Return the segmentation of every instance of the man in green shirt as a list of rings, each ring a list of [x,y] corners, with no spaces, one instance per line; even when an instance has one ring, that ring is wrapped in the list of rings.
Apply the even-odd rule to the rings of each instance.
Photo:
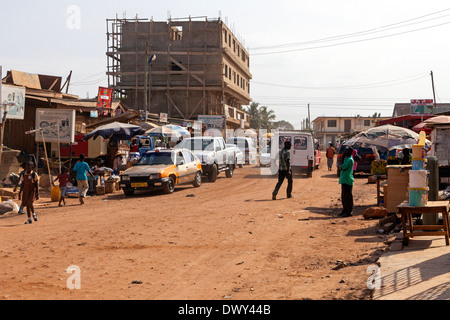
[[[343,152],[343,161],[341,166],[341,170],[339,180],[339,184],[341,184],[341,199],[343,207],[342,213],[338,214],[342,217],[348,217],[352,216],[353,204],[353,199],[352,190],[354,182],[353,171],[354,160],[352,156],[353,148],[349,147]]]
[[[277,194],[285,178],[287,178],[288,182],[287,191],[287,198],[292,198],[292,189],[293,185],[292,172],[290,166],[290,154],[289,150],[291,149],[291,142],[287,140],[284,144],[284,148],[279,152],[279,163],[278,182],[273,192],[272,196],[272,200],[276,200]]]

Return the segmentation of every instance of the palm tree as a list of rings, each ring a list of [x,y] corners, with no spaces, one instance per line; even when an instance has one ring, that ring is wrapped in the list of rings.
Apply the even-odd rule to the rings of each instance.
[[[276,117],[275,112],[267,107],[268,106],[262,106],[260,109],[261,124],[261,128],[263,129],[270,130],[274,128],[273,122],[275,121]]]
[[[249,114],[250,118],[250,127],[254,129],[258,129],[259,127],[260,112],[259,107],[259,103],[253,101],[245,111]]]

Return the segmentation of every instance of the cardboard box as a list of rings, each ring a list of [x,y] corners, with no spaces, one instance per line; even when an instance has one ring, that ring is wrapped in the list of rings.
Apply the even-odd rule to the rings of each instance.
[[[106,182],[105,183],[105,193],[114,193],[116,190],[116,182],[114,181],[108,181]]]
[[[96,194],[99,195],[105,195],[106,192],[105,187],[106,186],[97,186],[96,189]]]
[[[385,206],[389,213],[398,213],[397,206],[409,198],[408,192],[409,176],[409,172],[411,169],[411,165],[395,165],[391,166],[387,166],[387,187],[386,192],[384,196],[384,200]]]

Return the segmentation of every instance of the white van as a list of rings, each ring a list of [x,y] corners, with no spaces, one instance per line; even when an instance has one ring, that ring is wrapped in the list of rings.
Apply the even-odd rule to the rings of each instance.
[[[231,137],[227,139],[226,144],[233,144],[237,146],[242,152],[244,155],[245,163],[250,164],[256,164],[257,162],[257,149],[255,141],[251,138],[245,137]]]
[[[311,134],[300,131],[291,130],[293,131],[278,131],[278,146],[280,150],[284,148],[284,141],[290,141],[292,146],[290,152],[290,164],[293,172],[306,173],[308,177],[312,177],[312,173],[317,166],[316,161],[316,157],[314,140]],[[277,135],[273,136],[276,138]]]

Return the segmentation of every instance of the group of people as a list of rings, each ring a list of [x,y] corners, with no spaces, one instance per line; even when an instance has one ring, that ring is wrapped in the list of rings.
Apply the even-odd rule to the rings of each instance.
[[[28,218],[25,224],[31,224],[33,220],[38,222],[38,218],[34,208],[34,201],[39,200],[39,177],[36,171],[34,162],[29,161],[24,164],[24,170],[20,173],[18,182],[12,191],[16,192],[19,187],[18,199],[21,200],[21,205],[19,209],[19,214],[24,214],[24,208],[26,208]],[[79,191],[79,200],[80,204],[84,204],[85,197],[89,188],[88,179],[87,175],[89,174],[92,178],[95,178],[89,166],[85,161],[85,157],[82,153],[73,169],[76,173],[77,186]],[[58,206],[66,205],[65,197],[67,196],[67,186],[68,182],[73,181],[68,172],[68,167],[62,167],[61,172],[54,181],[59,181],[60,197]]]
[[[344,217],[352,216],[353,206],[353,195],[352,193],[354,181],[353,172],[355,170],[356,162],[358,159],[357,151],[351,147],[347,147],[344,152],[339,179],[339,183],[341,186],[341,192],[342,210],[339,216]],[[276,200],[277,195],[285,179],[288,181],[287,190],[287,198],[292,198],[293,180],[292,173],[292,169],[290,165],[290,150],[292,146],[290,141],[286,141],[282,150],[279,151],[279,160],[278,181],[272,194],[272,200]],[[333,159],[336,152],[331,143],[326,153],[328,170],[331,171],[333,163]]]

